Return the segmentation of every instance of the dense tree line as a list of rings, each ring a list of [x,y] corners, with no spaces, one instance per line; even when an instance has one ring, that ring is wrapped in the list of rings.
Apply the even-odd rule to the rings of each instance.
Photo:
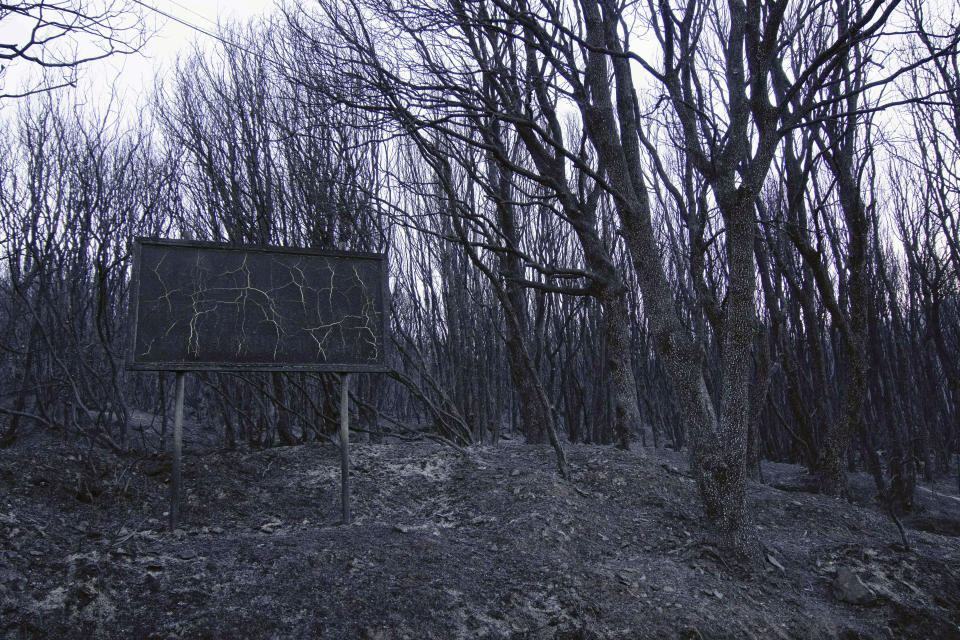
[[[922,0],[660,2],[485,0],[409,3],[321,0],[252,26],[224,31],[222,47],[186,59],[156,95],[151,116],[133,127],[79,114],[59,93],[19,104],[0,158],[4,270],[0,283],[3,443],[11,444],[25,420],[120,448],[166,425],[169,379],[123,370],[131,237],[142,235],[389,252],[391,265],[393,373],[363,377],[356,393],[359,426],[370,437],[432,437],[460,446],[512,437],[553,445],[560,474],[566,474],[564,442],[687,448],[708,519],[725,546],[749,548],[744,484],[762,459],[801,462],[826,494],[844,495],[848,470],[867,469],[893,515],[911,509],[916,480],[946,474],[960,447],[960,176],[960,15],[932,12]],[[188,406],[230,446],[301,442],[326,437],[335,427],[337,382],[331,375],[277,374],[199,374],[189,385]]]

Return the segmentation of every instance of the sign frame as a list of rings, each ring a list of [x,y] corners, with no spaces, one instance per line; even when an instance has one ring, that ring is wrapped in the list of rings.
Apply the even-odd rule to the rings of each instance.
[[[162,239],[137,236],[131,242],[132,266],[128,306],[128,320],[131,325],[131,335],[126,360],[126,369],[137,371],[171,371],[175,373],[175,405],[171,452],[172,458],[170,493],[169,528],[174,531],[180,524],[180,508],[182,437],[185,374],[189,371],[308,372],[331,372],[340,374],[340,417],[339,444],[341,463],[341,493],[342,525],[351,524],[350,496],[349,427],[349,389],[352,372],[388,372],[390,306],[388,259],[386,253],[353,252],[258,245],[240,245],[203,241]],[[136,362],[141,256],[143,246],[148,244],[167,247],[223,250],[247,253],[265,253],[380,261],[379,293],[383,304],[382,315],[380,362],[372,364],[342,363],[275,363],[211,362]]]
[[[386,253],[382,253],[310,249],[264,245],[242,245],[204,241],[162,239],[138,236],[132,240],[132,266],[128,306],[128,318],[131,328],[125,366],[126,370],[141,371],[224,371],[247,372],[332,372],[341,373],[388,372],[390,304],[388,273],[388,257]],[[295,362],[252,363],[221,361],[179,361],[137,362],[136,355],[138,332],[141,255],[143,245],[177,248],[208,249],[240,253],[300,255],[304,256],[376,261],[380,263],[379,289],[383,304],[381,334],[382,341],[379,362],[370,364],[329,362],[321,363]]]

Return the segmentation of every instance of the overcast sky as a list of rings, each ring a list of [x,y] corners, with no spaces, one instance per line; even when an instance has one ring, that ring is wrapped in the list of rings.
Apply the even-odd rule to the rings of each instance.
[[[105,65],[109,70],[106,76],[88,78],[91,87],[96,87],[106,79],[107,86],[100,87],[97,91],[108,91],[112,87],[116,89],[117,95],[125,96],[125,102],[137,102],[151,91],[157,77],[162,77],[174,64],[178,55],[188,54],[195,43],[205,48],[215,45],[215,41],[191,28],[148,9],[143,9],[145,18],[152,27],[154,34],[140,53],[112,58]],[[275,0],[145,0],[145,4],[151,5],[176,18],[210,32],[218,32],[218,23],[236,21],[245,22],[257,16],[271,13],[277,4]]]
[[[108,106],[111,94],[116,96],[114,106],[119,108],[125,117],[135,116],[144,105],[154,87],[156,79],[171,69],[178,56],[189,53],[195,43],[204,48],[213,46],[216,41],[177,21],[191,24],[210,32],[218,32],[218,23],[237,21],[245,22],[257,16],[270,14],[277,5],[277,0],[143,0],[139,8],[148,31],[152,35],[140,52],[129,55],[116,55],[104,60],[89,63],[82,68],[76,89],[61,89],[60,92],[73,92],[79,100],[97,108]],[[20,75],[31,68],[21,61],[9,69],[4,83],[7,90],[13,90],[22,79]],[[149,5],[177,19],[167,18],[157,11],[149,10]],[[21,29],[9,22],[6,28]],[[7,101],[6,107],[17,101]],[[3,34],[3,38],[10,38],[9,34]]]

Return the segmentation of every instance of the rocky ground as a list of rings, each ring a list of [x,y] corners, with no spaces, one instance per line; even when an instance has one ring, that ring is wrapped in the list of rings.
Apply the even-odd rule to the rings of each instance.
[[[903,548],[894,525],[865,498],[862,505],[763,484],[751,485],[749,495],[757,536],[763,541],[762,566],[734,566],[707,543],[694,486],[677,454],[642,454],[595,446],[569,446],[572,480],[558,479],[550,449],[508,443],[470,448],[465,456],[436,444],[356,445],[353,450],[354,523],[340,526],[338,449],[328,443],[256,451],[192,454],[186,458],[184,524],[177,532],[164,530],[168,466],[161,457],[113,454],[35,439],[0,452],[0,638],[358,638],[372,640],[443,638],[585,639],[597,638],[960,638],[960,538],[947,535],[960,520],[955,481],[923,489],[917,527],[907,529],[911,550]],[[789,489],[801,470],[787,465],[767,465],[766,479]]]

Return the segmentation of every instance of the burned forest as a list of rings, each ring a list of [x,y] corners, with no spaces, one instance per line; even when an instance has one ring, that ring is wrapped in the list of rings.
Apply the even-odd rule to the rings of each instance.
[[[198,40],[142,87],[135,110],[118,97],[82,94],[77,80],[149,45],[151,18],[172,16],[164,3],[117,0],[88,3],[43,0],[2,5],[0,57],[0,497],[0,638],[630,639],[635,638],[960,638],[960,6],[941,0],[317,0],[277,3],[252,20],[190,27]]]

